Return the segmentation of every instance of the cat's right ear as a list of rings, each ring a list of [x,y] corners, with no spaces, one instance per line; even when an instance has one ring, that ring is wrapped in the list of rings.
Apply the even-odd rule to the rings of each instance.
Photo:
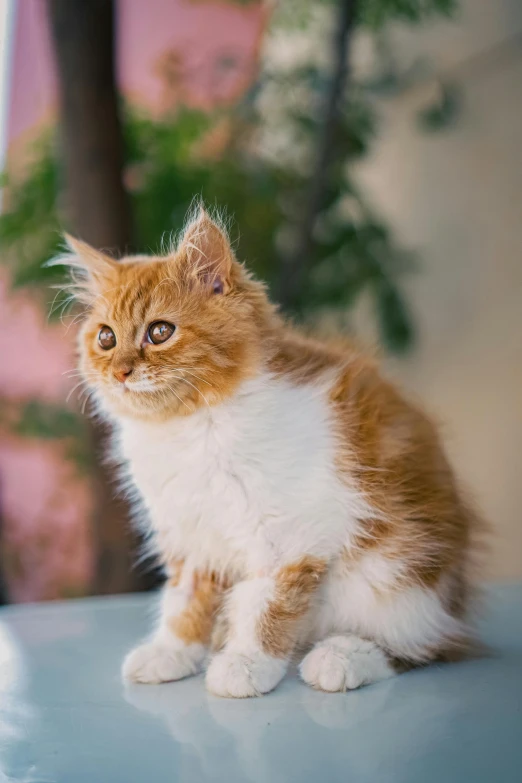
[[[65,233],[64,237],[67,247],[65,252],[56,258],[48,262],[48,266],[64,265],[69,269],[72,281],[71,291],[75,298],[87,304],[92,303],[97,296],[113,281],[117,266],[117,262],[105,253],[94,248],[85,242]]]

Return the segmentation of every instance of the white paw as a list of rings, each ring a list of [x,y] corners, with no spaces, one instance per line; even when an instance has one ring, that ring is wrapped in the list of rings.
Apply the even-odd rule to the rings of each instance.
[[[273,658],[262,653],[258,653],[250,657],[237,653],[224,651],[218,654],[212,659],[208,668],[206,678],[207,688],[216,695],[224,697],[243,698],[257,696],[273,690],[285,674],[287,666],[284,660]]]
[[[386,655],[375,643],[352,636],[338,636],[332,637],[317,644],[305,657],[301,663],[299,668],[302,679],[311,686],[329,692],[344,691],[348,689],[352,689],[393,676],[395,672],[389,663]]]
[[[204,651],[201,645],[193,645],[178,648],[153,641],[139,646],[130,652],[124,660],[122,668],[122,675],[124,679],[139,683],[161,683],[180,679],[197,673],[201,669],[201,665],[204,655]]]

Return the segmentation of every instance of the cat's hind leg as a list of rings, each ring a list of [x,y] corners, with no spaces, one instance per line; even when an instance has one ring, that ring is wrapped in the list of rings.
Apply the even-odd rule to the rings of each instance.
[[[351,634],[331,636],[317,643],[301,662],[299,669],[302,679],[309,685],[324,691],[333,692],[350,690],[391,677],[398,672],[391,657],[375,643]]]
[[[309,685],[327,691],[347,690],[384,679],[417,666],[425,665],[435,660],[457,659],[465,655],[469,642],[469,633],[464,620],[449,611],[441,597],[446,586],[438,584],[438,590],[412,585],[396,592],[389,591],[384,596],[359,575],[349,580],[331,580],[324,594],[329,600],[323,603],[315,638],[320,639],[302,661],[300,667],[301,676]]]

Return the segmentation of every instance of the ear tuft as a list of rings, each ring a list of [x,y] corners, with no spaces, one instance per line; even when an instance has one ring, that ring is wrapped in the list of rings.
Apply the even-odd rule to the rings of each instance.
[[[202,206],[199,206],[199,210],[196,216],[189,224],[185,231],[178,249],[178,253],[182,253],[185,258],[191,273],[201,282],[210,287],[215,294],[225,294],[230,290],[233,253],[230,243],[225,231],[212,219]]]
[[[87,243],[64,232],[64,238],[73,258],[77,258],[77,262],[73,265],[84,269],[88,275],[101,277],[110,276],[114,270],[116,263],[111,257],[101,251],[94,248]]]
[[[64,266],[68,268],[73,282],[69,287],[74,298],[87,304],[91,304],[96,297],[113,277],[117,263],[112,258],[101,251],[97,250],[85,242],[65,233],[64,237],[67,247],[64,253],[47,262],[46,266]]]

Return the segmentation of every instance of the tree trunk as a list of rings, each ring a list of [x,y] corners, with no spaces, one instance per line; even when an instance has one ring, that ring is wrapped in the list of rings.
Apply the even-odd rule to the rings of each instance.
[[[113,0],[47,0],[47,7],[58,72],[62,151],[64,167],[67,214],[73,233],[96,247],[120,253],[129,248],[131,241],[131,215],[122,177],[123,161],[123,141],[115,78],[114,33],[115,17]],[[93,441],[96,453],[94,487],[96,508],[94,518],[96,572],[93,588],[97,593],[114,593],[143,588],[144,581],[133,569],[138,538],[130,530],[126,503],[115,497],[115,488],[106,480],[113,472],[105,468],[102,460],[107,433],[97,426],[93,426]]]
[[[0,607],[8,603],[8,592],[4,577],[4,571],[6,559],[4,549],[4,532],[3,503],[2,484],[0,480]]]
[[[294,251],[283,264],[278,299],[284,308],[292,308],[299,299],[300,288],[311,265],[314,246],[313,234],[317,218],[322,208],[328,181],[330,165],[335,156],[335,143],[340,108],[347,79],[350,36],[355,17],[357,0],[338,0],[338,15],[333,33],[332,48],[334,55],[331,80],[325,96],[324,107],[322,113],[323,119],[318,136],[315,162],[310,178],[308,191],[305,195],[301,223],[298,229]]]

